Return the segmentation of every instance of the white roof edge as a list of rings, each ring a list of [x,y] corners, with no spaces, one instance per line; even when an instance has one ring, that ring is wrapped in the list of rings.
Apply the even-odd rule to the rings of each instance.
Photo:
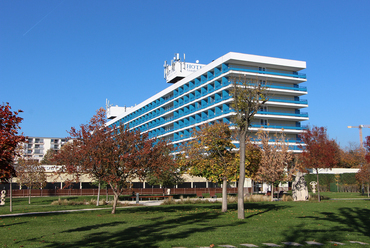
[[[202,67],[202,68],[163,90],[137,105],[128,111],[124,113],[117,116],[117,117],[106,123],[107,126],[112,124],[118,120],[126,116],[157,99],[169,93],[173,90],[180,87],[190,81],[200,76],[211,69],[221,65],[222,64],[232,60],[237,61],[249,61],[264,64],[280,65],[289,67],[301,70],[306,68],[306,62],[302,61],[286,59],[256,55],[245,54],[241,53],[233,52],[229,52],[208,64]]]

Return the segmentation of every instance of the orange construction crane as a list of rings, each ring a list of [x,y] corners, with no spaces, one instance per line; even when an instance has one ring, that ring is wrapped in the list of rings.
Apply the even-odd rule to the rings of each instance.
[[[370,125],[360,125],[358,126],[348,126],[348,128],[357,128],[359,129],[360,143],[360,147],[363,148],[363,139],[362,132],[362,128],[370,128]]]

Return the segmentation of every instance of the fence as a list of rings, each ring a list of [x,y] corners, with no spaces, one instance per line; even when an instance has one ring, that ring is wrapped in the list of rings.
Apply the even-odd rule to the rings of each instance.
[[[167,190],[170,189],[170,195],[189,195],[193,194],[198,196],[202,196],[202,194],[208,194],[213,197],[217,193],[222,193],[222,188],[135,188],[123,191],[122,195],[132,195],[133,192],[138,193],[141,195],[157,195],[168,194]],[[56,196],[80,196],[89,195],[93,196],[98,195],[98,189],[31,189],[31,197]],[[29,194],[29,189],[12,189],[12,197],[27,197]],[[101,195],[113,195],[112,189],[101,189],[100,192]],[[238,189],[236,188],[227,188],[228,194],[236,194]],[[245,192],[251,192],[251,188],[245,188]],[[7,190],[6,197],[10,197],[10,192],[11,191]]]

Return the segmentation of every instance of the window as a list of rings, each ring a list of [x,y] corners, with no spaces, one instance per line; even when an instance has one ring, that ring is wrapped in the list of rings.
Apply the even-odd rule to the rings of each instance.
[[[267,112],[268,110],[267,106],[260,106],[259,111],[263,112]]]
[[[260,121],[261,125],[268,125],[268,120],[266,119],[261,119]]]

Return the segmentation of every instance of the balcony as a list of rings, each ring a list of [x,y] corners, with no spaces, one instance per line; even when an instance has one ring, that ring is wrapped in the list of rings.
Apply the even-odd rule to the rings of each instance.
[[[275,115],[286,116],[303,117],[308,117],[308,113],[304,112],[300,113],[294,113],[282,112],[278,112],[262,111],[258,111],[257,114],[266,115]]]
[[[235,65],[226,68],[223,68],[223,72],[226,72],[231,70],[238,71],[248,72],[264,74],[270,75],[274,75],[292,77],[297,78],[306,79],[306,74],[295,72],[292,71],[292,72],[276,70],[268,69],[263,70],[259,70],[258,68],[251,67],[233,66]]]

